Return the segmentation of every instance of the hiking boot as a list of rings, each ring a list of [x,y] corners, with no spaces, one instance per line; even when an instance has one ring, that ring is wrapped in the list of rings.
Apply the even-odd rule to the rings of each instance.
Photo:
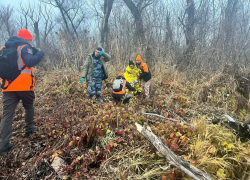
[[[25,137],[29,137],[30,136],[34,133],[38,131],[38,127],[37,126],[33,126],[33,128],[31,132],[27,132],[25,133]]]
[[[88,93],[87,98],[88,99],[92,99],[93,95],[89,95]]]
[[[6,154],[11,150],[14,145],[13,143],[9,143],[6,148],[5,148],[0,151],[0,155],[2,155]]]
[[[102,103],[103,102],[101,98],[102,97],[97,97],[97,99],[98,103]]]

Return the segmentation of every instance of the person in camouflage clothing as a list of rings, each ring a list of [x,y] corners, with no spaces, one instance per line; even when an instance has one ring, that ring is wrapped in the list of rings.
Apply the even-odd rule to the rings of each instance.
[[[130,93],[134,95],[140,94],[142,91],[141,85],[140,84],[140,80],[138,76],[139,73],[141,73],[140,69],[138,69],[134,62],[130,60],[129,62],[129,66],[127,66],[126,71],[124,74],[125,79],[137,90],[133,91],[132,91],[127,88],[126,89],[127,93]]]
[[[102,81],[108,78],[108,73],[107,69],[106,64],[110,59],[111,58],[110,55],[102,51],[102,48],[98,47],[92,54],[88,55],[84,64],[84,66],[82,74],[82,78],[80,81],[82,84],[86,78],[86,80],[88,84],[88,89],[87,87],[88,92],[87,99],[92,99],[93,96],[96,95],[96,98],[99,103],[103,102],[102,101],[102,97],[101,99],[103,87],[102,85]]]

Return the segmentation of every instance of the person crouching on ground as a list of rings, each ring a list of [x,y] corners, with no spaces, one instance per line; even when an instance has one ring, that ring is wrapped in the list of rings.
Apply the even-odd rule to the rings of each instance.
[[[117,77],[113,83],[112,88],[113,88],[112,97],[117,101],[121,101],[122,99],[124,104],[125,103],[129,102],[129,99],[133,96],[130,94],[126,94],[126,86],[129,90],[133,91],[137,90],[132,86],[131,86],[129,82],[128,83],[124,77],[124,74],[123,73],[119,73],[118,77]]]
[[[141,86],[146,97],[147,98],[149,98],[149,91],[151,79],[151,74],[147,65],[145,62],[143,62],[140,55],[138,55],[136,59],[136,64],[137,66],[141,71],[140,75],[138,72],[138,76],[141,80]]]
[[[136,67],[134,62],[130,60],[129,62],[129,66],[127,66],[126,71],[124,74],[125,79],[129,82],[131,86],[133,86],[136,90],[131,92],[128,88],[126,89],[127,93],[130,93],[134,95],[140,94],[142,91],[141,85],[140,84],[140,80],[137,74],[141,73],[140,72],[140,70]]]

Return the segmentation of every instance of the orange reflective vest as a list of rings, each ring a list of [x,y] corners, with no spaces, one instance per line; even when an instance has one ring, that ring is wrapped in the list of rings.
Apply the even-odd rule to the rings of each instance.
[[[115,94],[125,94],[126,92],[126,81],[124,78],[123,81],[122,90],[117,92],[115,91],[112,92]]]
[[[142,61],[141,60],[140,69],[147,73],[149,72],[147,64]]]
[[[29,44],[25,44],[25,45],[18,46],[17,51],[18,58],[17,61],[18,69],[22,71],[21,72],[20,74],[14,81],[10,82],[7,80],[5,80],[5,86],[3,87],[7,87],[6,89],[2,89],[3,92],[16,91],[34,91],[35,86],[36,84],[34,72],[34,68],[32,67],[30,68],[26,66],[21,56],[21,52],[24,47],[28,45]],[[3,79],[1,82],[3,83]],[[2,48],[1,46],[0,51]]]

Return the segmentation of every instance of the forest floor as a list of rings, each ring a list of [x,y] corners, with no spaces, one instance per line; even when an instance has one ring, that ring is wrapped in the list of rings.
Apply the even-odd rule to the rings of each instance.
[[[104,85],[103,96],[104,102],[100,104],[95,100],[86,100],[87,92],[86,83],[82,84],[79,81],[79,74],[71,71],[55,71],[50,74],[38,69],[37,73],[37,80],[34,123],[40,130],[29,138],[24,138],[24,110],[21,103],[17,106],[13,124],[13,132],[11,140],[15,145],[8,155],[0,156],[0,179],[122,179],[162,179],[166,180],[183,179],[192,179],[175,167],[165,172],[159,166],[166,167],[167,163],[164,157],[136,130],[135,123],[150,126],[154,134],[160,138],[164,144],[179,156],[181,156],[193,165],[200,169],[216,180],[233,179],[246,180],[250,179],[250,143],[247,139],[241,138],[231,129],[223,125],[223,123],[214,124],[210,123],[214,117],[222,118],[224,114],[228,114],[240,123],[249,116],[250,112],[247,99],[235,91],[236,86],[234,79],[231,75],[221,73],[204,80],[187,80],[173,70],[166,71],[153,76],[150,92],[151,99],[146,99],[142,96],[134,97],[128,104],[116,103],[111,97],[111,89]],[[185,121],[192,126],[187,126],[182,123],[166,122],[168,118]],[[166,119],[155,116],[144,115],[143,112],[163,115]],[[59,164],[63,167],[58,171],[54,164]],[[115,75],[111,75],[110,82],[114,79]],[[90,139],[89,133],[93,133]]]

